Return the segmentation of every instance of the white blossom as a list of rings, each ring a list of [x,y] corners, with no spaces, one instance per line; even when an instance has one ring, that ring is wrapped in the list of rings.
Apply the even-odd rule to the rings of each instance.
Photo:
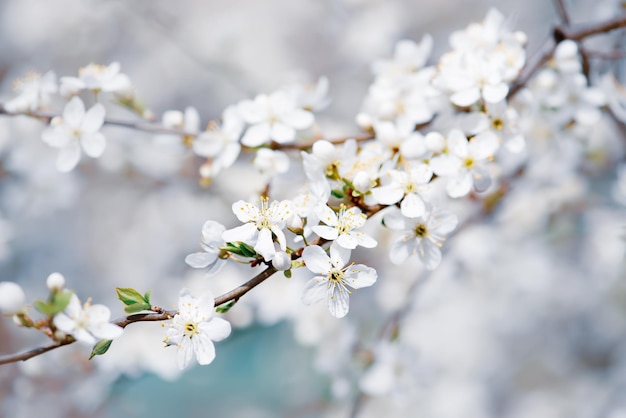
[[[253,163],[254,167],[262,174],[270,176],[287,172],[289,168],[290,161],[288,156],[285,152],[278,150],[273,150],[266,148],[262,148],[257,151]]]
[[[60,93],[64,96],[71,96],[77,94],[80,90],[87,89],[96,92],[107,92],[116,93],[121,95],[130,94],[132,87],[129,77],[124,74],[120,73],[120,64],[116,61],[107,66],[92,63],[79,69],[78,73],[78,77],[61,77]]]
[[[411,217],[417,217],[423,215],[425,211],[425,203],[421,196],[429,190],[428,184],[432,177],[433,173],[431,168],[425,164],[418,164],[409,167],[404,170],[389,170],[381,176],[381,186],[371,189],[372,197],[376,202],[386,205],[391,205],[401,201],[401,210],[404,216]]]
[[[60,148],[56,164],[59,171],[68,172],[75,168],[80,159],[82,149],[89,157],[98,158],[103,154],[106,144],[106,140],[103,134],[99,132],[104,122],[105,110],[101,104],[97,103],[87,111],[80,97],[73,97],[65,107],[62,118],[57,117],[52,120],[51,127],[45,130],[42,135],[43,140],[49,145],[55,148]]]
[[[347,265],[350,261],[351,251],[337,245],[330,245],[330,257],[320,246],[308,246],[303,250],[302,258],[307,268],[314,273],[320,274],[307,282],[302,297],[303,303],[309,305],[325,299],[331,314],[338,318],[344,317],[349,312],[349,297],[352,293],[351,288],[356,290],[373,285],[377,278],[377,273],[373,268],[360,264]]]
[[[4,106],[9,112],[17,112],[34,111],[46,106],[50,103],[50,96],[57,92],[56,75],[52,70],[42,76],[40,73],[28,73],[24,78],[17,80],[14,84],[14,90],[20,93],[18,96],[8,101]]]
[[[109,308],[103,305],[92,305],[88,302],[82,307],[77,296],[73,294],[68,305],[63,313],[56,314],[52,322],[61,331],[72,336],[78,341],[91,346],[101,339],[112,340],[122,335],[124,329],[110,322],[110,312]]]
[[[46,284],[49,290],[53,291],[54,290],[60,290],[64,288],[65,286],[65,279],[63,275],[57,272],[56,272],[49,275],[46,281]]]
[[[213,275],[219,272],[226,262],[226,260],[219,257],[220,251],[219,247],[225,244],[222,235],[226,229],[223,225],[214,221],[210,220],[205,222],[202,228],[202,236],[200,244],[203,251],[190,254],[185,258],[185,262],[190,266],[194,268],[206,268],[209,275]]]
[[[347,249],[353,249],[360,245],[367,248],[374,248],[377,244],[375,239],[363,232],[359,231],[354,231],[364,225],[367,218],[358,207],[346,208],[342,203],[338,214],[326,205],[318,207],[317,212],[319,219],[326,225],[317,225],[312,227],[313,231],[322,238],[329,240],[333,240],[340,246]]]
[[[204,365],[210,364],[215,359],[215,349],[213,341],[221,341],[230,335],[231,329],[230,323],[223,319],[214,316],[214,297],[209,291],[198,297],[193,296],[189,289],[181,289],[179,296],[178,312],[174,317],[168,327],[165,342],[168,347],[174,345],[178,347],[177,364],[180,369],[186,369],[194,355],[199,364]]]
[[[222,234],[222,238],[227,242],[243,242],[253,246],[255,251],[263,257],[265,261],[271,261],[276,253],[272,235],[274,234],[282,251],[286,251],[286,237],[282,230],[286,225],[288,218],[292,215],[291,202],[286,200],[282,201],[274,201],[269,205],[269,198],[261,198],[261,208],[242,200],[235,202],[232,206],[232,210],[240,221],[246,224],[226,231]]]
[[[390,259],[395,264],[401,264],[410,256],[417,255],[428,270],[434,270],[441,262],[441,248],[447,237],[457,226],[458,220],[456,216],[444,210],[431,208],[422,216],[415,218],[406,218],[397,208],[393,207],[384,215],[384,225],[393,230],[403,231],[402,235],[392,243],[390,251]]]
[[[242,145],[256,147],[272,141],[282,144],[293,142],[296,136],[296,131],[309,128],[314,123],[314,118],[311,112],[297,108],[293,99],[281,90],[270,95],[260,94],[253,100],[246,100],[239,103],[238,109],[244,120],[250,125],[241,140]]]
[[[211,159],[209,173],[206,177],[214,177],[224,169],[233,165],[240,153],[241,149],[240,140],[245,124],[236,107],[230,106],[222,113],[222,123],[210,125],[209,129],[198,136],[193,143],[193,151],[198,155]]]

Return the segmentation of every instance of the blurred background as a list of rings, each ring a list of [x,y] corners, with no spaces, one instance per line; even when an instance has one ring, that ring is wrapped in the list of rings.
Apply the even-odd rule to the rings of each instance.
[[[625,209],[611,194],[616,164],[624,156],[615,132],[598,127],[597,137],[610,138],[609,157],[584,172],[559,171],[559,161],[548,162],[535,170],[556,170],[552,182],[538,181],[514,189],[493,217],[467,228],[451,239],[445,262],[426,280],[419,262],[393,268],[384,260],[365,260],[379,270],[377,288],[361,290],[344,322],[330,318],[324,307],[301,307],[300,294],[306,272],[266,282],[235,305],[228,318],[236,328],[232,336],[218,345],[214,364],[179,372],[171,349],[163,349],[161,324],[131,325],[106,355],[87,362],[90,349],[76,344],[17,365],[0,366],[0,415],[8,417],[93,417],[196,416],[264,417],[349,416],[366,361],[350,355],[354,343],[375,345],[380,327],[408,297],[414,298],[403,341],[411,350],[391,356],[413,375],[392,395],[366,399],[360,416],[483,417],[537,418],[568,417],[626,418],[626,288],[624,262]],[[371,62],[391,55],[397,40],[434,36],[432,63],[448,48],[448,34],[482,18],[494,6],[510,19],[510,27],[527,33],[529,57],[544,44],[557,17],[552,1],[421,0],[215,1],[187,0],[3,0],[0,4],[0,101],[13,97],[12,82],[29,71],[55,71],[58,76],[75,76],[80,66],[119,62],[141,98],[156,115],[193,106],[199,111],[203,125],[218,118],[225,107],[260,93],[273,91],[292,81],[315,82],[321,75],[329,78],[332,103],[317,119],[328,136],[359,134],[354,119],[372,81]],[[198,185],[198,160],[180,147],[165,146],[149,134],[106,126],[107,148],[102,159],[85,161],[69,175],[55,171],[56,152],[40,140],[43,124],[23,117],[0,117],[0,279],[20,282],[30,300],[46,297],[45,279],[51,272],[60,271],[79,296],[111,307],[114,318],[124,314],[113,290],[117,286],[153,291],[152,301],[167,308],[176,303],[180,287],[224,293],[253,276],[250,271],[230,266],[211,279],[184,264],[185,255],[197,251],[202,224],[210,218],[234,227],[231,203],[261,190],[263,182],[245,158],[208,188]],[[45,338],[14,326],[7,318],[0,321],[0,355],[46,344]],[[575,22],[602,18],[615,13],[618,1],[592,2],[567,2]],[[110,106],[111,117],[135,119],[130,112]],[[379,231],[376,238],[382,243],[392,238]],[[407,293],[415,281],[423,281],[416,292]]]

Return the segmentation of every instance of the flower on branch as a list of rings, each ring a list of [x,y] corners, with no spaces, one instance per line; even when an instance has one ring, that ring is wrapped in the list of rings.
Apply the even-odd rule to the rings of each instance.
[[[14,90],[21,92],[18,96],[7,102],[4,106],[8,111],[14,112],[35,111],[50,104],[50,95],[57,92],[56,75],[52,70],[43,75],[39,73],[34,72],[26,74],[24,78],[17,80],[14,84]]]
[[[227,260],[219,258],[220,251],[219,247],[224,245],[224,241],[222,235],[226,229],[223,225],[214,221],[210,220],[205,222],[202,228],[202,236],[200,245],[204,252],[198,252],[188,255],[185,259],[186,263],[193,268],[206,268],[209,275],[213,275],[219,272]]]
[[[51,123],[51,127],[45,130],[42,134],[43,141],[55,148],[60,148],[56,164],[58,170],[62,172],[68,172],[74,169],[80,160],[81,152],[81,147],[86,154],[93,158],[98,158],[103,154],[106,144],[106,140],[103,134],[99,132],[104,122],[105,112],[104,106],[98,103],[86,111],[82,100],[75,96],[65,107],[62,117],[55,117]]]
[[[360,245],[367,248],[374,248],[377,244],[375,239],[363,232],[354,230],[362,227],[365,223],[367,218],[358,207],[353,207],[348,209],[342,203],[338,214],[326,205],[317,207],[317,214],[319,218],[325,225],[312,226],[312,230],[321,237],[328,240],[334,240],[340,246],[347,249],[353,249]]]
[[[120,64],[116,61],[107,66],[92,63],[79,69],[78,73],[78,77],[61,77],[60,94],[67,97],[77,94],[80,91],[86,89],[96,92],[109,92],[124,95],[130,94],[132,90],[132,85],[130,79],[124,74],[120,73]]]
[[[229,322],[221,318],[214,317],[214,297],[209,291],[198,297],[193,296],[188,288],[180,290],[178,306],[178,312],[168,326],[165,342],[168,347],[174,345],[178,347],[177,364],[180,369],[186,368],[194,355],[200,365],[210,364],[215,359],[215,349],[213,341],[220,341],[228,337],[231,332],[231,326]]]
[[[77,296],[73,294],[64,312],[54,316],[53,323],[59,330],[73,337],[78,341],[90,345],[94,345],[99,339],[112,340],[122,335],[124,329],[109,322],[110,318],[110,312],[109,308],[103,305],[92,305],[88,302],[82,307]]]
[[[384,223],[389,229],[403,231],[402,235],[391,244],[390,259],[395,264],[401,264],[410,256],[417,255],[428,270],[433,270],[440,264],[442,256],[440,250],[448,235],[456,228],[458,221],[456,216],[444,210],[429,208],[424,215],[416,218],[407,218],[397,208],[393,207],[384,215]]]
[[[239,103],[238,109],[245,121],[250,124],[241,141],[244,146],[255,147],[273,141],[282,144],[294,142],[297,130],[308,129],[314,122],[313,114],[306,110],[297,108],[293,99],[284,92],[279,91],[268,95],[263,94],[259,95],[253,100],[246,100]]]
[[[330,248],[330,257],[320,246],[309,246],[304,249],[302,258],[307,268],[314,273],[320,274],[306,283],[302,298],[304,304],[309,305],[326,299],[329,310],[332,315],[338,318],[344,317],[349,312],[349,296],[353,293],[349,288],[357,290],[362,287],[368,287],[376,283],[377,275],[375,269],[361,264],[346,265],[350,262],[351,251],[334,243]]]
[[[282,251],[286,251],[286,238],[284,232],[281,230],[285,228],[288,218],[292,215],[291,202],[287,200],[281,201],[274,201],[269,204],[269,198],[262,198],[260,208],[250,203],[241,200],[232,204],[232,210],[240,221],[246,224],[226,231],[222,234],[222,238],[227,242],[243,242],[253,246],[255,251],[263,257],[265,261],[271,261],[276,253],[274,243],[274,237],[277,240]]]

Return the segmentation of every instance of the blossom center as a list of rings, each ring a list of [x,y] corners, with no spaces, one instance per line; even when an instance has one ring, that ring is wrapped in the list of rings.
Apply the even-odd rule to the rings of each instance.
[[[473,158],[469,158],[469,157],[464,160],[463,165],[465,168],[469,169],[473,167],[475,162]]]
[[[329,272],[329,274],[328,278],[329,282],[336,284],[340,284],[343,280],[343,272],[339,270],[335,269],[334,269]]]
[[[189,337],[191,339],[194,335],[198,333],[198,328],[197,323],[193,322],[189,322],[184,325],[184,331],[185,335]]]
[[[427,230],[426,226],[423,224],[419,224],[415,227],[414,232],[416,236],[417,237],[422,238],[426,237],[428,231]]]
[[[504,125],[504,123],[502,119],[500,118],[494,118],[492,121],[492,128],[499,131],[503,129]]]

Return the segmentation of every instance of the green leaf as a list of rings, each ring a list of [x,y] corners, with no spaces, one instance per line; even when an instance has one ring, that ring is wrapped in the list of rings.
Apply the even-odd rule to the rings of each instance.
[[[67,289],[60,292],[54,293],[51,297],[49,301],[36,300],[33,304],[36,310],[47,316],[53,316],[58,313],[63,312],[69,303],[73,294],[74,293]]]
[[[151,290],[149,290],[145,292],[144,297],[144,301],[149,304],[151,304],[150,302]]]
[[[139,292],[134,289],[130,288],[116,288],[117,297],[120,301],[126,305],[130,305],[145,302],[144,298]]]
[[[91,353],[89,359],[90,360],[97,355],[102,355],[107,352],[112,343],[112,340],[99,340],[101,341],[97,342],[93,348]]]
[[[254,248],[247,244],[242,242],[240,242],[239,246],[244,255],[248,257],[252,257],[256,256],[256,252],[254,249]]]
[[[290,278],[292,277],[292,273],[291,270],[285,270],[284,273],[283,273],[286,278]]]
[[[151,308],[151,304],[143,303],[139,303],[137,304],[129,305],[124,308],[125,312],[130,314],[132,313],[136,313],[141,311],[150,310]]]
[[[345,195],[343,191],[338,189],[333,189],[331,192],[332,196],[339,199],[343,198]]]
[[[226,303],[218,306],[217,308],[216,306],[216,312],[219,313],[225,313],[233,307],[236,303],[235,299],[231,301]]]

